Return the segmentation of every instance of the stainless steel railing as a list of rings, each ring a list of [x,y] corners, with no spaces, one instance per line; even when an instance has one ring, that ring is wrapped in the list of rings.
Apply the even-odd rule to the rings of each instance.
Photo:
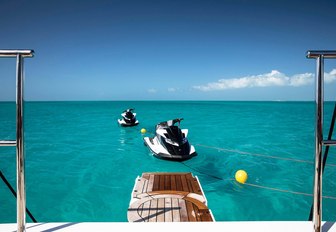
[[[322,175],[323,171],[322,164],[322,154],[323,146],[327,146],[336,145],[336,140],[323,140],[323,117],[324,95],[324,59],[336,58],[336,51],[307,51],[307,58],[316,58],[316,90],[315,95],[316,110],[315,133],[315,166],[314,179],[314,183],[313,216],[313,223],[315,232],[321,232],[322,210]]]
[[[16,156],[17,193],[17,231],[21,232],[25,231],[26,219],[26,205],[25,182],[25,167],[24,144],[24,119],[23,115],[24,105],[24,77],[23,68],[24,58],[29,57],[33,57],[34,51],[32,50],[0,50],[0,57],[16,57],[16,141],[10,140],[11,141],[1,140],[0,142],[0,146],[16,146]]]

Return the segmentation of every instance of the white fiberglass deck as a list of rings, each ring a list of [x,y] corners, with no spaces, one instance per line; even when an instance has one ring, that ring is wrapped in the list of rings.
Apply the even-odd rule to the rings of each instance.
[[[191,231],[213,231],[233,231],[237,232],[256,231],[260,232],[261,231],[284,232],[282,231],[291,232],[309,232],[313,231],[313,223],[310,221],[253,221],[249,222],[246,221],[242,222],[194,222],[172,223],[163,222],[159,223],[107,223],[72,222],[58,223],[27,223],[26,228],[26,232],[38,232],[42,231],[49,232],[53,231],[62,232],[87,231],[135,231],[139,232],[158,231],[180,231],[184,230]],[[336,222],[322,222],[322,232],[336,232]],[[13,223],[11,224],[0,224],[0,232],[12,232],[17,231],[17,225]]]

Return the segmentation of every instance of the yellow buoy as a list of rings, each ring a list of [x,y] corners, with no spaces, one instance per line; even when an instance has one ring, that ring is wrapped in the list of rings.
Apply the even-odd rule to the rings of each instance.
[[[238,170],[235,175],[235,177],[236,181],[242,184],[243,184],[247,181],[248,175],[246,172],[247,171],[242,170]]]
[[[146,133],[146,129],[144,128],[142,128],[141,131],[142,134]]]

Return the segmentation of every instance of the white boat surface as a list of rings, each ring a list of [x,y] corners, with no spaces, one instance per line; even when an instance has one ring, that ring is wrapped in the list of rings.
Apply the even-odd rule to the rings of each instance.
[[[224,232],[222,231],[237,232],[255,231],[262,232],[309,232],[313,231],[313,223],[310,221],[236,221],[232,222],[188,222],[178,223],[170,222],[146,223],[100,222],[63,222],[55,223],[57,222],[43,223],[26,223],[26,231],[29,232],[54,231],[61,232],[104,231],[130,231],[145,232],[158,231],[162,232],[181,231],[188,231],[199,232],[210,231],[214,232],[217,231]],[[336,227],[335,222],[328,222],[322,221],[322,232],[336,232]],[[5,232],[12,232],[17,231],[17,223],[10,223],[8,224],[0,224],[0,231]]]

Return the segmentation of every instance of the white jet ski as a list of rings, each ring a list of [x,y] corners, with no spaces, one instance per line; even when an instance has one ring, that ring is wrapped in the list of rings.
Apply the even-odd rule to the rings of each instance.
[[[128,109],[122,112],[124,113],[121,114],[122,118],[120,119],[118,119],[118,123],[122,126],[128,127],[131,126],[135,126],[139,124],[139,122],[136,118],[136,113],[132,112],[135,110],[133,109]]]
[[[180,122],[184,119],[183,118],[179,119],[170,120],[165,122],[162,122],[156,125],[156,133],[153,138],[147,137],[144,138],[145,145],[148,146],[152,153],[157,157],[163,159],[179,161],[190,159],[192,157],[197,155],[194,146],[190,145],[187,138],[188,129],[180,129]],[[174,124],[179,123],[176,125]]]

